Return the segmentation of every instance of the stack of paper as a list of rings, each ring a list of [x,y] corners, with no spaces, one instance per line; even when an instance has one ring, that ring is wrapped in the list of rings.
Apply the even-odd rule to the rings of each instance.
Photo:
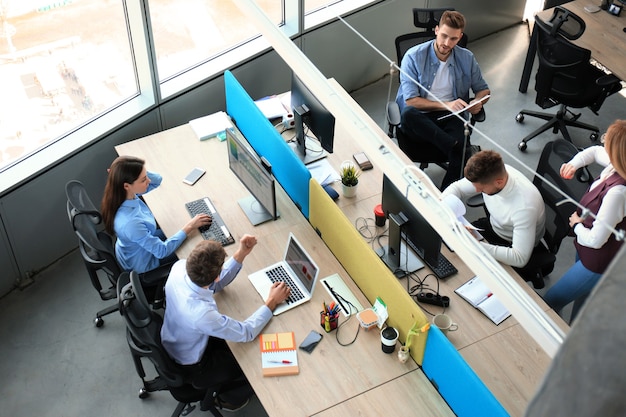
[[[189,121],[189,124],[200,140],[205,140],[214,137],[223,132],[228,128],[232,128],[233,126],[230,119],[226,113],[220,110],[219,112]]]
[[[262,112],[267,119],[273,119],[281,117],[285,114],[288,113],[279,97],[274,96],[257,100],[255,103]]]

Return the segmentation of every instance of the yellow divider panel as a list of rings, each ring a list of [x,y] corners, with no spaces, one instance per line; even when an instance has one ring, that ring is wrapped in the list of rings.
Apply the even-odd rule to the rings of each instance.
[[[421,327],[428,323],[428,319],[423,312],[411,298],[395,276],[358,232],[355,227],[315,179],[311,179],[309,189],[309,222],[318,232],[325,243],[371,303],[375,301],[376,297],[380,297],[387,305],[389,316],[387,324],[396,328],[400,334],[399,340],[404,343],[409,330],[416,324]],[[411,355],[418,364],[422,364],[427,333],[423,333],[418,336],[414,336],[411,342]]]

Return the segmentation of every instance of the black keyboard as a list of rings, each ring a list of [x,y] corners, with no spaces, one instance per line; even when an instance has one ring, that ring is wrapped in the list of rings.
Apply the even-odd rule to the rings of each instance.
[[[186,203],[186,207],[192,218],[198,214],[209,214],[212,218],[212,222],[210,226],[203,226],[199,228],[202,235],[205,240],[214,240],[221,243],[224,246],[235,243],[235,241],[222,219],[209,198],[205,197],[191,202]]]
[[[265,272],[272,283],[280,282],[284,282],[290,289],[290,295],[286,301],[288,305],[289,304],[298,301],[304,297],[287,272],[281,264],[276,267],[268,270]]]
[[[437,264],[438,265],[434,265],[430,262],[424,258],[424,253],[422,248],[418,248],[413,242],[409,240],[405,240],[407,243],[424,262],[433,272],[439,279],[442,279],[452,275],[458,272],[457,268],[440,252],[438,257]]]

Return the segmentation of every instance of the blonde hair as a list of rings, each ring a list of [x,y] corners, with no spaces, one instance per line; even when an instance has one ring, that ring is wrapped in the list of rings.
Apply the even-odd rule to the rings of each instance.
[[[608,127],[605,138],[605,143],[604,145],[612,165],[622,178],[626,179],[626,120],[617,120]]]

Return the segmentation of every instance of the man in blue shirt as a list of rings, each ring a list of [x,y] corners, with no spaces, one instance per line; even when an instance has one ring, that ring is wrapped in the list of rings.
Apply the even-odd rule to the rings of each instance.
[[[203,377],[207,382],[219,378],[225,381],[245,380],[243,374],[225,341],[240,342],[249,342],[256,338],[272,317],[272,311],[289,297],[289,288],[283,283],[274,284],[270,291],[267,301],[245,320],[240,321],[220,313],[213,294],[222,290],[235,279],[242,266],[243,261],[257,243],[256,236],[244,235],[240,240],[239,247],[232,257],[224,262],[227,254],[219,242],[208,240],[200,242],[193,250],[186,260],[180,260],[173,265],[165,289],[167,304],[161,333],[162,345],[175,361],[185,367],[194,381],[202,386]],[[246,404],[251,391],[248,386],[247,390],[224,393],[223,398],[217,398],[219,408],[230,410],[241,408]]]
[[[444,189],[452,182],[462,177],[462,172],[465,162],[462,157],[469,158],[469,143],[465,143],[464,130],[464,121],[453,115],[441,119],[441,117],[465,108],[470,104],[475,104],[466,111],[472,114],[477,114],[487,100],[482,98],[491,93],[472,52],[457,45],[463,34],[465,19],[461,13],[454,11],[445,11],[435,29],[436,39],[414,46],[405,53],[401,66],[400,87],[396,98],[401,110],[401,129],[409,138],[402,148],[410,158],[419,154],[425,143],[435,146],[449,157],[449,167],[440,188]],[[470,102],[470,88],[475,95],[475,99]]]

